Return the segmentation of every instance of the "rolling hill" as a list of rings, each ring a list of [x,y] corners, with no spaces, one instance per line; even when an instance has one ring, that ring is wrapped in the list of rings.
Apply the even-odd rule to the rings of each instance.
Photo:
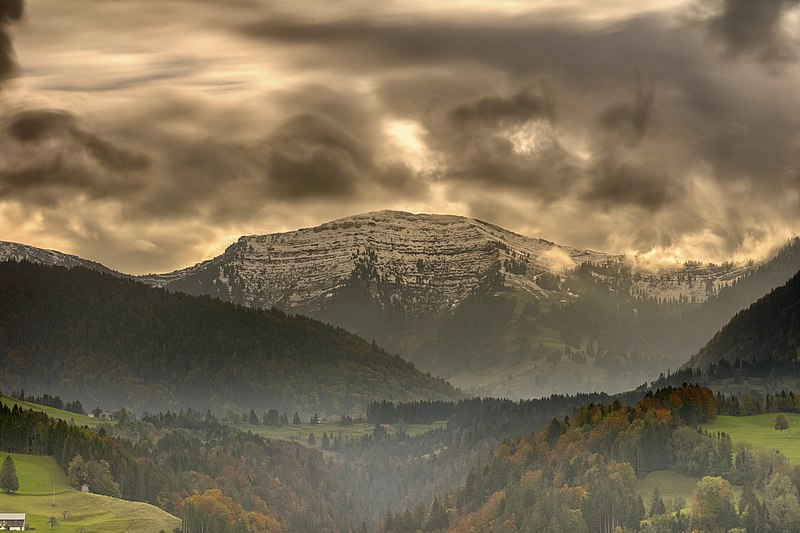
[[[58,531],[74,532],[81,531],[101,531],[111,533],[140,532],[145,533],[157,533],[161,531],[171,531],[181,524],[180,519],[146,503],[128,501],[95,494],[85,493],[70,488],[63,473],[52,457],[20,454],[10,454],[15,462],[20,485],[19,491],[14,494],[0,493],[0,508],[9,512],[26,512],[29,529],[50,530],[49,519],[53,516],[58,520]],[[3,459],[8,454],[2,454]]]
[[[335,414],[364,412],[367,402],[376,399],[405,400],[458,398],[462,395],[441,379],[425,375],[404,360],[345,331],[305,317],[291,316],[276,310],[249,309],[205,297],[173,293],[84,268],[65,269],[11,261],[0,263],[0,385],[6,390],[23,387],[31,392],[48,391],[67,397],[80,397],[86,405],[102,404],[106,409],[127,406],[141,411],[190,406],[224,413],[227,408],[266,410],[271,408],[290,412]]]

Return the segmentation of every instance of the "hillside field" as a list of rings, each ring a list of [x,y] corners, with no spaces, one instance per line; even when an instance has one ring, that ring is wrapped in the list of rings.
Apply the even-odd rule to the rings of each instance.
[[[113,420],[107,422],[99,419],[51,407],[20,400],[2,395],[0,395],[0,402],[10,407],[18,405],[25,410],[32,410],[45,413],[51,418],[64,420],[68,422],[72,419],[77,426],[87,426],[91,428],[96,428],[103,425],[112,425],[117,422]]]
[[[673,470],[659,470],[650,473],[643,477],[635,481],[636,490],[642,498],[646,508],[648,511],[654,490],[657,486],[665,503],[669,500],[676,500],[683,499],[685,506],[690,504],[692,495],[700,478],[695,476],[688,476],[677,472]]]
[[[17,494],[46,494],[59,493],[71,490],[65,476],[52,457],[9,453],[0,453],[0,461],[4,460],[6,456],[10,455],[14,461],[20,486]]]
[[[342,426],[335,422],[331,423],[315,424],[305,423],[297,425],[292,424],[281,426],[253,425],[246,423],[230,424],[243,432],[250,432],[269,439],[295,441],[307,446],[309,434],[313,433],[315,438],[315,448],[321,448],[322,434],[327,433],[332,442],[333,437],[339,436],[343,439],[359,439],[367,435],[372,435],[374,428],[374,424],[362,422],[355,422],[352,426]],[[448,423],[444,421],[428,424],[407,424],[406,433],[412,436],[421,434],[433,429],[445,428]],[[387,434],[394,435],[397,431],[397,425],[387,425]]]
[[[29,530],[51,531],[48,519],[55,516],[59,524],[55,530],[64,533],[94,532],[111,533],[139,532],[148,533],[157,533],[162,529],[169,532],[180,525],[179,519],[149,504],[138,502],[132,502],[99,495],[84,493],[71,489],[67,484],[64,474],[51,457],[16,454],[0,454],[4,460],[6,455],[11,455],[15,463],[20,484],[19,492],[14,494],[0,493],[0,509],[4,512],[23,512],[27,514]],[[63,511],[67,512],[65,520]]]
[[[774,448],[780,450],[793,464],[800,464],[800,414],[785,414],[790,426],[789,430],[779,431],[774,429],[776,413],[760,415],[746,416],[727,416],[721,415],[717,417],[714,423],[705,425],[704,429],[715,432],[723,431],[729,434],[734,442],[739,441],[749,442],[754,448]]]

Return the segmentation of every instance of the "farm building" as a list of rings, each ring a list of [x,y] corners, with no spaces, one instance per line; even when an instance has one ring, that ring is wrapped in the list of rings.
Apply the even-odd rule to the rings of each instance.
[[[0,513],[0,531],[26,531],[26,513]]]

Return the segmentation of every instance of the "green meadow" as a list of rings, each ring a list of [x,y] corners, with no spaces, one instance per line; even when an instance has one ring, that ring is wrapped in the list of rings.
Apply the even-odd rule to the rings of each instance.
[[[788,430],[779,431],[774,429],[776,413],[769,414],[748,416],[718,416],[714,423],[705,425],[704,429],[713,432],[719,431],[729,434],[734,442],[741,441],[749,443],[755,448],[774,448],[779,450],[791,461],[796,464],[800,464],[800,414],[785,414],[790,426]]]
[[[50,418],[66,420],[68,423],[71,419],[77,426],[87,426],[91,428],[95,428],[104,425],[113,425],[117,421],[103,421],[92,417],[50,407],[28,402],[5,396],[0,395],[0,402],[10,407],[14,405],[18,405],[25,410],[31,410],[46,413]]]
[[[79,492],[69,487],[63,473],[52,457],[16,454],[0,454],[0,460],[4,460],[7,455],[11,455],[14,460],[20,485],[19,492],[10,494],[0,493],[0,512],[26,512],[29,528],[42,531],[51,530],[49,519],[54,516],[59,522],[55,531],[65,533],[117,533],[132,532],[157,533],[162,530],[170,532],[181,524],[179,519],[149,504],[122,500],[104,496]]]
[[[59,493],[70,490],[65,476],[52,457],[48,456],[38,456],[10,453],[0,453],[0,461],[4,460],[6,456],[10,455],[14,461],[20,486],[17,494],[42,494],[55,492]]]
[[[657,486],[664,501],[671,500],[675,501],[681,499],[687,504],[689,504],[696,485],[701,477],[689,476],[685,475],[672,470],[659,470],[650,473],[643,477],[635,481],[636,490],[642,498],[645,504],[646,509],[649,509],[653,492]]]
[[[297,425],[290,424],[281,426],[253,425],[246,423],[231,424],[243,432],[251,432],[269,439],[295,441],[310,447],[308,441],[309,435],[313,433],[315,438],[315,447],[320,449],[323,433],[327,433],[332,442],[333,438],[338,436],[344,439],[361,439],[364,435],[373,435],[374,424],[362,422],[355,422],[352,426],[343,426],[337,423],[331,423],[315,424],[305,423]],[[443,421],[430,424],[406,424],[406,433],[413,436],[424,433],[432,429],[445,428],[447,423]],[[398,430],[397,424],[386,426],[388,435],[395,435]]]

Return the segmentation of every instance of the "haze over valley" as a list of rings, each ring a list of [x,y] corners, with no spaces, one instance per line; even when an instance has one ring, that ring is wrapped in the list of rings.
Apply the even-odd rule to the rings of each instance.
[[[790,0],[551,1],[283,1],[0,0],[0,526],[82,533],[489,533],[643,533],[800,531],[800,139],[800,1]]]

